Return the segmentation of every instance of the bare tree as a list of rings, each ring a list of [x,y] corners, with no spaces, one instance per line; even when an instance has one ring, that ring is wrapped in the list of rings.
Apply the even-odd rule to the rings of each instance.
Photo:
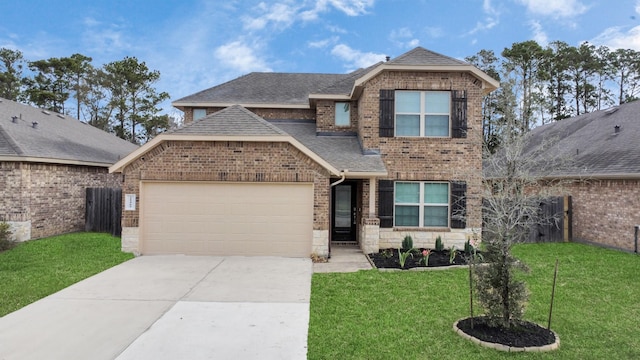
[[[551,138],[540,143],[531,139],[531,133],[523,134],[513,131],[505,131],[509,135],[504,138],[498,150],[493,154],[487,151],[484,160],[483,205],[483,226],[484,260],[487,264],[476,268],[476,294],[490,325],[503,328],[511,328],[522,320],[528,297],[528,293],[525,283],[516,277],[517,272],[527,270],[527,266],[514,257],[511,252],[513,245],[526,239],[532,226],[559,220],[555,218],[544,218],[539,211],[540,203],[551,195],[557,196],[563,192],[563,180],[553,180],[552,174],[566,165],[567,160],[553,154],[560,153],[552,149],[555,145]]]

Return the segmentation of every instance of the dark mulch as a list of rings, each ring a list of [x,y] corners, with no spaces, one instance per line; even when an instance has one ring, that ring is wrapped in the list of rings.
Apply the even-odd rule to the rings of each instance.
[[[450,261],[450,254],[449,250],[437,251],[431,250],[428,261],[428,267],[438,267],[456,265],[466,265],[468,256],[463,252],[457,252],[452,264]],[[384,249],[376,253],[367,254],[377,268],[394,268],[401,269],[398,253],[398,249]],[[424,263],[420,261],[422,258],[422,251],[426,249],[420,249],[415,251],[412,255],[407,258],[403,269],[407,269],[419,267],[425,267]]]
[[[507,329],[491,327],[487,324],[484,317],[474,317],[473,322],[474,326],[471,329],[471,318],[460,320],[457,325],[460,330],[467,334],[485,342],[496,343],[513,347],[536,347],[553,344],[556,340],[555,335],[549,330],[534,323],[523,321],[517,326],[511,329]]]

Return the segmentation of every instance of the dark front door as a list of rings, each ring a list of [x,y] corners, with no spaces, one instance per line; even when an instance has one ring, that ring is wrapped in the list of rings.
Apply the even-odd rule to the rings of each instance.
[[[337,185],[332,188],[332,241],[337,242],[356,242],[356,183],[345,182]]]

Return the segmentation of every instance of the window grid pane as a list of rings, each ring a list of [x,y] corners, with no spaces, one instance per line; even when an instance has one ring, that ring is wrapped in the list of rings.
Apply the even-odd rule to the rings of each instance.
[[[449,136],[449,115],[425,115],[425,136]]]
[[[396,122],[396,135],[401,136],[420,136],[420,115],[397,115]]]
[[[399,205],[395,207],[395,226],[411,226],[415,227],[419,226],[419,221],[420,217],[419,214],[420,206],[401,206]]]
[[[448,206],[424,206],[424,217],[423,221],[425,227],[431,226],[436,227],[448,227]]]
[[[396,194],[395,203],[405,203],[416,204],[416,205],[420,203],[420,183],[396,183]]]
[[[419,114],[421,110],[420,100],[421,96],[421,92],[399,91],[396,94],[396,98],[395,104],[397,113],[410,113]]]
[[[449,106],[450,98],[450,92],[437,92],[433,91],[431,92],[425,92],[425,112],[428,114],[449,114],[450,110],[450,104]]]
[[[449,200],[449,185],[446,183],[424,183],[424,203],[429,204],[448,204]]]

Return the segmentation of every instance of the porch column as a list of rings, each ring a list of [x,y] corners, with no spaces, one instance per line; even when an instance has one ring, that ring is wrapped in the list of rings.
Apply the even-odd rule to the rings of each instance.
[[[375,218],[376,211],[375,208],[375,203],[377,192],[377,183],[376,178],[370,178],[369,181],[369,214],[368,218]]]

